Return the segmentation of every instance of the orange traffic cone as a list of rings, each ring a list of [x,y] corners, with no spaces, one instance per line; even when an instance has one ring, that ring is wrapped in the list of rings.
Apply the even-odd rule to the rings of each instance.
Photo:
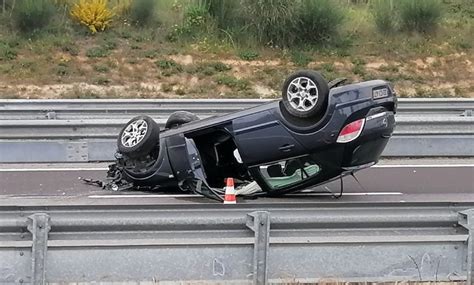
[[[236,204],[236,193],[234,187],[234,182],[233,178],[228,178],[226,184],[226,188],[224,200],[224,204]]]

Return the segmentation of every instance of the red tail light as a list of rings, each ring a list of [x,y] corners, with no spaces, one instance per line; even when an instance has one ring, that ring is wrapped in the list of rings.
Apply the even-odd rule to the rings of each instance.
[[[338,137],[337,142],[340,143],[347,143],[352,141],[358,138],[362,131],[365,123],[365,118],[363,119],[358,120],[346,125],[341,131]]]

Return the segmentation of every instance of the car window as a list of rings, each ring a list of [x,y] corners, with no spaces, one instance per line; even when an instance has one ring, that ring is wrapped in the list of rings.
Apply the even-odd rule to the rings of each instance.
[[[314,177],[320,172],[320,167],[308,156],[290,159],[266,165],[258,167],[262,177],[271,189],[279,189],[298,184]]]

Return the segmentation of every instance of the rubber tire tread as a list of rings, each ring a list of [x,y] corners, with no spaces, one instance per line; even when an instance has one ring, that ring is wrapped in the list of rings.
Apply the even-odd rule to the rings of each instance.
[[[165,125],[165,128],[168,129],[174,128],[190,122],[199,120],[199,117],[193,113],[186,111],[177,111],[173,113],[172,113],[168,119]]]

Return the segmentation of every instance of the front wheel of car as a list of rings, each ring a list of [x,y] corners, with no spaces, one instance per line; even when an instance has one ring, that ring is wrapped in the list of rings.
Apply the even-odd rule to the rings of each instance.
[[[138,116],[129,121],[121,131],[118,138],[117,143],[119,152],[129,157],[134,158],[142,157],[149,154],[154,148],[158,147],[159,143],[159,138],[160,132],[159,127],[155,121],[149,116]]]
[[[299,71],[289,76],[284,83],[282,91],[282,99],[285,110],[292,115],[299,118],[309,118],[317,116],[324,112],[329,93],[329,89],[328,84],[320,73],[313,71],[303,70],[305,71]]]

